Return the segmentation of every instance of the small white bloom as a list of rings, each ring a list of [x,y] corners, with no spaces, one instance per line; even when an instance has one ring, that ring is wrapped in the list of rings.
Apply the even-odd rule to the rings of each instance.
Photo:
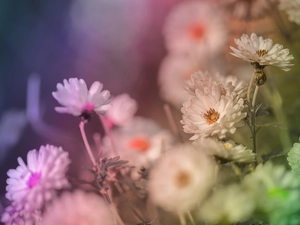
[[[195,89],[195,96],[190,98],[188,101],[184,102],[181,111],[183,114],[181,122],[183,124],[183,128],[186,133],[193,133],[192,141],[200,137],[218,136],[220,139],[225,137],[228,132],[232,134],[236,131],[236,128],[244,125],[243,119],[247,116],[244,111],[244,100],[234,93],[226,92],[222,85],[211,83],[213,82],[205,81],[202,89]]]
[[[224,16],[222,11],[215,7],[207,1],[185,1],[176,6],[166,19],[163,29],[167,49],[171,52],[180,53],[193,52],[202,56],[204,51],[208,57],[220,52],[224,49],[227,39],[227,34],[226,19]]]
[[[299,26],[300,24],[300,1],[298,0],[279,0],[279,9],[283,10],[287,13],[288,17],[289,20],[298,24]]]
[[[110,225],[114,225],[114,219],[112,214],[109,208],[104,199],[95,194],[83,192],[83,191],[78,190],[72,193],[69,192],[63,193],[61,197],[57,199],[47,208],[42,221],[44,225],[52,225],[56,224],[71,225],[77,224],[88,225],[97,225],[101,224]]]
[[[300,175],[300,143],[294,143],[294,144],[290,151],[289,151],[287,159],[289,164],[291,167],[293,173],[298,174]]]
[[[283,49],[283,45],[277,44],[273,45],[272,39],[265,39],[264,40],[262,36],[258,36],[253,32],[250,37],[246,34],[242,35],[241,39],[234,39],[238,49],[230,46],[231,50],[233,51],[232,55],[252,63],[257,63],[261,66],[273,66],[278,67],[285,71],[289,71],[290,69],[289,67],[293,65],[289,62],[295,58],[291,55],[289,55],[289,49]]]
[[[273,10],[273,5],[278,0],[216,0],[217,4],[221,7],[223,7],[227,9],[230,16],[235,17],[235,18],[245,20],[249,20],[258,19],[264,17]]]
[[[112,106],[112,107],[108,109],[105,115],[105,117],[107,120],[107,122],[111,122],[113,124],[118,126],[122,126],[130,122],[133,118],[136,112],[138,107],[137,102],[126,93],[120,95],[113,98],[111,102]]]
[[[193,208],[206,197],[215,180],[214,168],[214,164],[205,154],[198,151],[190,144],[185,144],[183,145],[179,145],[164,155],[150,173],[148,186],[149,190],[149,197],[154,204],[161,207],[167,211],[177,213],[185,213]]]
[[[228,162],[233,161],[243,163],[249,163],[255,161],[256,156],[257,155],[251,151],[253,150],[248,149],[243,145],[235,143],[233,140],[223,141],[219,141],[215,140],[212,138],[199,138],[193,142],[193,145],[198,149],[208,155],[214,156],[217,160],[221,160],[221,162]]]
[[[250,193],[245,191],[240,185],[236,184],[232,184],[224,187],[219,187],[201,206],[198,217],[202,220],[210,224],[234,224],[238,222],[242,222],[247,220],[251,217],[255,207],[255,204]]]
[[[61,147],[57,147],[50,145],[40,147],[39,151],[33,150],[29,151],[27,155],[27,166],[19,156],[18,160],[19,166],[15,169],[10,169],[7,173],[8,176],[6,189],[7,191],[6,198],[14,202],[24,202],[25,210],[31,210],[40,209],[44,203],[52,198],[55,190],[64,188],[68,186],[68,182],[65,176],[70,162],[68,152],[64,151]]]
[[[271,224],[277,225],[290,224],[296,225],[300,223],[299,215],[300,211],[300,207],[299,203],[300,199],[300,179],[289,171],[282,165],[275,165],[269,161],[263,165],[260,163],[252,173],[245,177],[244,184],[245,188],[250,192],[251,192],[256,205],[256,211],[257,216],[264,216],[260,219],[269,220]]]
[[[102,90],[103,84],[97,81],[92,84],[88,91],[87,86],[83,79],[71,78],[68,80],[64,79],[63,84],[59,83],[57,85],[57,91],[52,93],[53,97],[64,107],[55,107],[55,110],[60,113],[67,113],[71,114],[75,116],[89,117],[90,114],[94,111],[99,114],[104,114],[106,110],[110,108],[110,92],[106,90]]]

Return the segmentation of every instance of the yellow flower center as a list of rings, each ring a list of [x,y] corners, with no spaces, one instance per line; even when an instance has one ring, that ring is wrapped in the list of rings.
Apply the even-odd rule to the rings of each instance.
[[[175,179],[175,183],[178,188],[182,188],[186,186],[190,183],[191,178],[189,174],[190,173],[188,173],[185,171],[181,171],[176,175]]]
[[[267,50],[261,49],[263,50],[257,50],[256,52],[259,57],[261,57],[268,54],[268,50]]]
[[[218,112],[213,109],[210,108],[209,111],[208,111],[202,116],[206,119],[206,123],[210,125],[214,123],[219,119],[220,115]]]
[[[232,150],[233,148],[232,144],[228,143],[225,143],[223,144],[226,149],[228,150]]]

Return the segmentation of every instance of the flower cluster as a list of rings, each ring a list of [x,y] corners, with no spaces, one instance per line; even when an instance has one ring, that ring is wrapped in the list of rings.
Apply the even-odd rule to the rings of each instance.
[[[54,108],[59,113],[66,113],[80,118],[79,131],[90,161],[83,162],[85,169],[80,172],[68,173],[70,162],[69,153],[58,147],[49,144],[28,152],[26,163],[21,157],[17,157],[18,167],[7,172],[6,198],[12,203],[5,208],[0,220],[6,225],[100,224],[115,225],[133,224],[138,225],[166,224],[193,225],[197,224],[218,225],[229,224],[258,225],[264,224],[275,225],[300,225],[300,204],[300,143],[294,143],[293,148],[287,132],[281,139],[285,146],[275,146],[266,139],[271,137],[272,132],[263,134],[260,139],[258,131],[274,126],[272,119],[287,121],[282,110],[283,106],[281,96],[276,91],[275,84],[269,91],[266,75],[271,67],[279,68],[278,73],[290,70],[294,58],[289,49],[280,44],[274,44],[272,39],[253,34],[241,34],[240,38],[232,39],[237,47],[230,47],[232,52],[228,53],[226,46],[230,33],[228,21],[232,17],[247,21],[268,16],[275,7],[276,0],[218,0],[214,1],[187,1],[177,4],[166,18],[162,31],[167,53],[160,66],[157,79],[162,99],[176,107],[164,103],[165,117],[159,119],[169,121],[170,130],[152,119],[139,115],[138,102],[126,93],[111,97],[110,91],[103,89],[103,84],[97,80],[88,88],[85,80],[77,78],[64,79],[62,83],[58,83],[52,95],[60,105]],[[234,56],[251,64],[248,83],[241,79],[246,74],[239,74],[232,60],[234,69],[230,68],[227,57]],[[299,22],[296,13],[299,1],[279,0],[278,7],[287,11],[290,21]],[[87,137],[86,126],[101,124],[100,131],[94,133],[93,138]],[[266,103],[258,103],[262,97],[269,97],[272,102],[269,119]],[[276,149],[269,152],[266,146]],[[293,108],[297,108],[297,102],[293,102]],[[276,17],[278,24],[283,22]],[[98,117],[92,119],[94,112]],[[287,35],[287,41],[293,37]],[[182,120],[175,117],[179,114]],[[279,16],[279,11],[273,14]],[[285,164],[280,159],[287,160]]]

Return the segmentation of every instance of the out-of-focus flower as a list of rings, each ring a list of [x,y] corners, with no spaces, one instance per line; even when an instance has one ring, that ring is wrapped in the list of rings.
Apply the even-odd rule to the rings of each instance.
[[[177,213],[184,213],[192,209],[206,197],[211,187],[215,180],[214,168],[214,164],[205,154],[198,151],[190,144],[185,144],[183,145],[179,145],[164,155],[150,173],[148,186],[149,190],[149,197],[154,204],[161,207],[167,211]]]
[[[6,189],[7,191],[6,198],[14,202],[20,202],[24,205],[24,209],[30,211],[41,209],[44,203],[52,198],[56,190],[67,187],[69,184],[66,177],[66,174],[70,160],[67,152],[60,147],[57,147],[50,145],[40,147],[39,151],[33,150],[29,151],[27,155],[27,166],[19,156],[18,160],[19,166],[15,169],[10,169],[7,173],[8,176]]]
[[[220,138],[225,138],[228,132],[232,134],[236,131],[236,127],[244,125],[243,119],[247,116],[244,111],[244,100],[234,93],[232,92],[226,92],[223,86],[217,83],[213,83],[209,80],[203,83],[204,85],[202,89],[195,89],[195,96],[184,102],[181,110],[183,114],[181,122],[183,125],[184,132],[195,134],[189,139],[194,140],[200,137],[218,136]]]
[[[279,9],[283,10],[287,13],[288,17],[289,20],[298,24],[299,26],[300,22],[300,1],[298,0],[279,0]]]
[[[163,99],[179,108],[183,105],[182,104],[188,97],[187,91],[184,88],[185,83],[190,77],[193,73],[199,70],[202,64],[202,60],[197,60],[197,57],[193,57],[193,55],[189,54],[185,55],[177,54],[170,54],[162,61],[159,72],[158,77],[158,81],[160,88],[160,94]]]
[[[112,214],[108,206],[104,200],[95,194],[88,193],[78,190],[72,193],[70,192],[65,192],[61,197],[53,202],[53,204],[48,207],[46,211],[42,221],[44,225],[64,224],[65,225],[83,224],[94,225],[102,224],[109,225],[114,225],[114,219]]]
[[[288,162],[291,167],[293,173],[298,174],[300,174],[300,143],[294,143],[293,147],[291,149],[288,153],[288,157],[287,158]]]
[[[243,145],[235,143],[233,140],[223,141],[219,141],[215,140],[212,138],[199,138],[193,142],[194,146],[199,150],[204,152],[205,154],[213,156],[218,160],[222,162],[228,162],[233,161],[243,163],[249,163],[255,161],[256,155],[251,151],[253,150],[248,149]]]
[[[199,212],[198,216],[200,220],[204,221],[210,224],[234,224],[238,222],[242,222],[247,220],[251,217],[254,210],[255,206],[254,202],[250,193],[245,191],[240,185],[236,184],[232,184],[227,186],[218,188],[201,206]]]
[[[163,29],[167,49],[171,52],[180,53],[193,52],[202,56],[204,52],[209,57],[224,50],[227,39],[226,19],[222,11],[214,7],[207,1],[187,1],[176,6],[166,19]]]
[[[134,172],[138,172],[141,167],[147,168],[159,158],[164,150],[168,150],[174,141],[173,137],[169,131],[163,129],[157,125],[154,121],[140,117],[135,117],[131,122],[122,127],[112,130],[111,136],[115,144],[117,150],[121,159],[129,161],[129,165],[134,167],[137,169],[132,171],[132,176],[136,177],[137,174]],[[102,148],[105,152],[105,157],[112,157],[113,153],[111,143],[108,136],[103,138],[103,144]]]
[[[1,217],[1,222],[2,222],[6,225],[38,225],[41,219],[41,214],[40,210],[30,211],[24,209],[24,205],[23,205],[19,203],[13,203],[13,204],[7,207],[3,213]]]
[[[282,165],[274,165],[271,161],[264,164],[259,164],[252,173],[245,177],[244,185],[248,192],[252,192],[252,197],[256,205],[255,214],[265,220],[269,220],[272,225],[278,225],[289,224],[294,225],[299,224],[300,220],[299,215],[300,211],[300,207],[299,203],[300,199],[300,181],[297,176],[289,171]]]
[[[268,66],[273,66],[278,67],[285,71],[290,71],[290,66],[294,66],[289,61],[295,58],[289,54],[289,49],[283,49],[283,45],[277,44],[273,45],[272,39],[265,39],[264,40],[262,36],[258,36],[253,32],[250,37],[246,34],[242,35],[241,39],[234,39],[238,49],[230,46],[233,52],[231,53],[232,55],[252,63],[258,63],[261,67]]]
[[[119,126],[123,126],[130,122],[133,118],[136,112],[138,107],[137,102],[126,93],[121,95],[120,95],[113,98],[111,102],[112,106],[112,107],[108,109],[105,115],[106,121],[108,126],[115,125]]]
[[[90,114],[94,111],[99,114],[104,114],[106,110],[110,108],[110,92],[106,90],[102,90],[103,84],[97,81],[92,84],[88,91],[87,86],[83,79],[71,78],[68,80],[64,79],[63,84],[59,83],[57,85],[57,91],[52,93],[53,97],[64,107],[55,107],[55,110],[60,113],[67,113],[71,114],[75,116],[80,116],[84,118],[84,119],[89,118]]]
[[[250,20],[257,19],[264,17],[269,13],[272,11],[273,7],[277,0],[218,0],[216,1],[218,5],[218,6],[226,8],[228,12],[228,14],[238,19],[246,20]]]

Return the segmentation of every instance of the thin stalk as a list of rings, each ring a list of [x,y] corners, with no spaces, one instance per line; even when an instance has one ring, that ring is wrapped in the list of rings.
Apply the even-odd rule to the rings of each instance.
[[[182,213],[178,213],[178,216],[180,221],[180,225],[186,225],[186,221],[184,215]]]
[[[91,160],[94,166],[95,168],[96,166],[96,161],[91,149],[87,139],[86,134],[84,129],[85,123],[84,121],[81,121],[79,125],[81,134],[85,145],[86,149]]]
[[[164,108],[165,113],[168,120],[168,122],[172,131],[175,136],[176,137],[183,143],[184,141],[182,136],[176,125],[175,121],[171,112],[170,107],[168,104],[164,104],[163,108]]]
[[[250,99],[252,98],[250,98],[253,82],[254,84],[255,72],[256,71],[254,71],[251,78],[248,88],[247,95],[247,100],[250,105]]]
[[[125,225],[121,218],[120,217],[115,206],[110,197],[108,193],[102,194],[104,193],[101,193],[105,199],[110,209],[114,216],[117,221],[118,224],[121,225]]]
[[[142,222],[146,222],[145,221],[142,217],[134,208],[134,207],[129,201],[125,195],[125,194],[122,188],[118,182],[114,182],[115,187],[116,187],[119,192],[123,197],[126,201],[127,204],[133,212],[137,218],[141,220]]]
[[[193,225],[195,225],[195,222],[191,213],[190,212],[189,210],[188,213],[187,213],[190,220],[192,224]]]

